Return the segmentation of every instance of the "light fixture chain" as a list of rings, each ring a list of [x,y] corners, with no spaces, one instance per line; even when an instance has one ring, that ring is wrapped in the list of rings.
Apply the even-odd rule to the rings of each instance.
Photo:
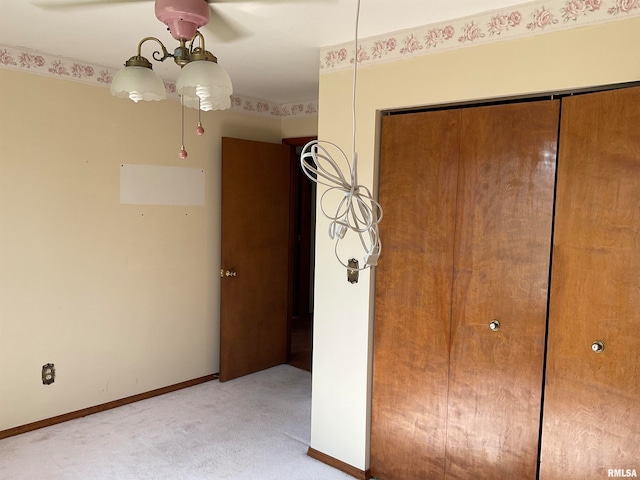
[[[184,99],[183,95],[180,95],[181,107],[181,148],[178,154],[179,158],[183,159],[187,158],[187,151],[185,150],[184,143],[184,124],[185,116],[184,112],[185,110]]]

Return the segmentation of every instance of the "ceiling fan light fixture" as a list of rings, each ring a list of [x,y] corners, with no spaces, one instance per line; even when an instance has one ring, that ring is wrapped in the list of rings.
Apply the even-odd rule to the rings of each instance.
[[[151,63],[141,55],[143,45],[149,41],[156,42],[162,51],[154,51],[152,57],[154,61],[163,62],[170,57],[181,69],[175,86],[181,101],[181,124],[182,144],[178,155],[182,160],[188,156],[184,145],[184,107],[198,108],[198,125],[195,133],[201,136],[204,132],[199,111],[222,110],[230,108],[232,89],[231,79],[225,70],[217,64],[217,58],[205,49],[205,38],[197,29],[209,22],[209,5],[207,0],[155,0],[156,14],[157,18],[167,25],[173,37],[179,44],[171,55],[161,40],[155,37],[145,37],[138,44],[137,55],[127,61],[124,68],[116,74],[111,83],[110,91],[113,96],[130,99],[136,103],[142,100],[151,101],[166,99],[167,95],[163,80],[153,72]]]
[[[150,65],[147,67],[134,64],[130,65],[128,61],[126,66],[117,73],[113,79],[110,87],[110,91],[113,96],[130,99],[136,103],[140,101],[157,101],[166,99],[166,89],[163,81],[152,69],[149,62],[141,56]]]
[[[177,79],[176,86],[176,91],[183,96],[185,106],[192,108],[198,108],[204,111],[229,109],[231,105],[231,96],[233,92],[231,80],[227,72],[217,64],[214,56],[206,51],[207,55],[194,56],[191,62],[183,67]]]

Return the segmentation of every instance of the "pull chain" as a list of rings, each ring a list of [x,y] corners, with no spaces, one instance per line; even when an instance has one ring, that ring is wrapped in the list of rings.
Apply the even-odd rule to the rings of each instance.
[[[179,152],[178,157],[182,159],[186,159],[188,155],[187,151],[185,150],[184,143],[184,110],[185,108],[184,103],[184,99],[183,95],[180,95],[181,103],[181,148]]]
[[[201,110],[200,108],[201,104],[201,100],[199,96],[198,99],[198,124],[195,133],[200,136],[204,134],[205,131],[202,125],[201,120]]]

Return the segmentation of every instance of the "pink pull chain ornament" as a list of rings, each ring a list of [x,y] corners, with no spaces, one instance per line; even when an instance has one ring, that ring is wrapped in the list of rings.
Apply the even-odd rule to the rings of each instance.
[[[199,96],[198,99],[198,124],[195,133],[199,136],[203,135],[205,131],[203,127],[202,128],[201,117],[201,100]]]
[[[183,96],[181,94],[180,98],[181,102],[181,148],[177,156],[181,159],[186,159],[188,155],[187,151],[185,150],[184,143],[184,109],[185,109]]]
[[[177,156],[181,159],[187,159],[188,154],[184,146],[184,115],[185,109],[184,100],[183,96],[180,96],[181,102],[181,148]],[[196,135],[201,136],[203,135],[205,131],[202,125],[200,115],[202,111],[198,107],[198,124],[195,130]],[[200,107],[200,102],[198,106]]]

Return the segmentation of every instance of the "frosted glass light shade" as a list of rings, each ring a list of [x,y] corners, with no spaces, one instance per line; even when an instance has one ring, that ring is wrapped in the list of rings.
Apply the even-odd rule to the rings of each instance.
[[[162,80],[152,69],[138,66],[127,66],[118,72],[113,79],[110,89],[112,95],[123,98],[128,98],[132,100],[136,103],[141,100],[148,101],[156,101],[166,99],[166,89]]]
[[[183,67],[178,77],[176,84],[176,89],[179,94],[183,96],[185,106],[192,108],[199,108],[204,111],[215,110],[222,110],[230,108],[231,104],[232,86],[231,80],[226,71],[215,62],[204,60],[197,60],[189,63]]]

